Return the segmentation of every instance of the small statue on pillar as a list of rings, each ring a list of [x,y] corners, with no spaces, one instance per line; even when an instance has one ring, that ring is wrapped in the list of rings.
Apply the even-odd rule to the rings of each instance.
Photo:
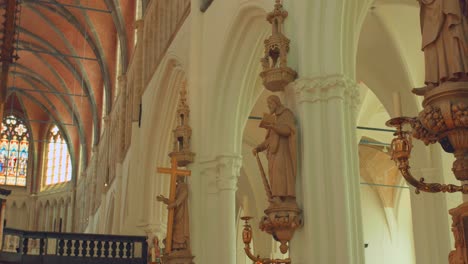
[[[276,2],[274,10],[268,14],[267,19],[272,26],[272,35],[264,41],[265,47],[265,55],[261,60],[263,70],[260,74],[265,88],[271,91],[283,91],[286,86],[297,78],[297,73],[287,65],[287,54],[289,51],[289,45],[290,41],[284,34],[283,28],[285,19],[288,15],[288,11],[284,10],[280,0],[276,0]]]
[[[193,257],[190,248],[189,217],[188,203],[189,193],[189,185],[185,182],[185,178],[191,175],[191,171],[178,169],[178,167],[184,167],[193,162],[194,153],[191,150],[190,145],[191,129],[188,124],[190,112],[186,97],[187,93],[186,86],[185,81],[182,86],[177,112],[178,126],[173,130],[174,140],[173,152],[168,155],[171,157],[171,168],[158,168],[158,173],[171,174],[171,180],[169,197],[167,198],[162,195],[157,196],[157,200],[166,204],[168,209],[167,234],[165,241],[165,252],[163,256],[163,263],[168,264],[193,264]]]
[[[166,204],[168,209],[174,209],[174,217],[172,227],[172,251],[173,253],[185,251],[190,254],[189,239],[190,241],[189,225],[188,202],[188,185],[184,181],[184,176],[178,176],[177,180],[176,193],[175,200],[171,202],[170,200],[162,195],[157,196],[157,200]]]
[[[168,212],[167,231],[166,238],[164,242],[165,246],[165,252],[163,256],[163,262],[166,264],[193,264],[193,257],[190,250],[189,216],[188,201],[189,186],[185,182],[185,176],[190,176],[191,172],[187,170],[179,170],[177,167],[177,160],[172,156],[172,164],[171,168],[158,168],[158,173],[165,173],[171,175],[170,193],[168,199],[162,195],[157,196],[157,200],[167,205]]]
[[[281,103],[279,97],[275,95],[268,96],[267,103],[271,114],[265,114],[260,127],[267,129],[266,139],[252,150],[257,159],[264,185],[270,205],[265,211],[266,216],[264,216],[260,223],[260,228],[264,231],[272,235],[277,241],[281,242],[280,250],[284,254],[288,251],[288,247],[287,243],[292,239],[295,229],[302,225],[301,210],[297,206],[295,189],[297,161],[296,154],[296,127],[293,113]],[[268,181],[258,154],[258,153],[266,150],[268,164]]]
[[[180,92],[180,96],[177,111],[177,127],[173,131],[174,139],[173,147],[173,151],[168,155],[171,157],[175,157],[179,166],[184,167],[193,162],[194,154],[191,150],[191,136],[192,132],[191,128],[188,124],[190,111],[189,107],[187,103],[187,95],[186,84],[184,81],[182,88]]]

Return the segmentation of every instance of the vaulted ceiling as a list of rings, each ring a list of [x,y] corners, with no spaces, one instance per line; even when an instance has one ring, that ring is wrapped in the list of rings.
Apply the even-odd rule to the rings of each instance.
[[[85,163],[93,145],[98,144],[102,128],[101,123],[102,115],[110,112],[112,106],[116,76],[126,71],[126,67],[132,54],[134,42],[134,25],[136,4],[137,0],[21,0],[19,16],[16,22],[18,36],[15,40],[14,45],[19,58],[16,62],[10,65],[8,83],[8,98],[4,110],[5,115],[14,112],[23,114],[30,123],[34,139],[38,142],[43,140],[50,125],[56,123],[64,133],[67,140],[71,146],[72,156],[78,157],[80,147],[84,147],[81,155]],[[121,72],[117,72],[116,63],[119,59],[121,63]],[[4,0],[0,2],[4,8],[9,0]],[[120,53],[116,52],[120,46]]]

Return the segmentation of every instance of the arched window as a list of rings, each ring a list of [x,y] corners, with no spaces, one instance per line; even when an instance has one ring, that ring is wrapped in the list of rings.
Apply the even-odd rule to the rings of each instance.
[[[63,138],[58,127],[54,125],[50,130],[48,135],[47,158],[47,164],[45,185],[50,185],[67,182],[71,180],[72,171],[71,160],[69,153],[67,144]]]
[[[29,139],[29,132],[23,120],[13,115],[4,116],[1,126],[0,153],[0,185],[22,186],[26,186],[27,167],[28,163]]]

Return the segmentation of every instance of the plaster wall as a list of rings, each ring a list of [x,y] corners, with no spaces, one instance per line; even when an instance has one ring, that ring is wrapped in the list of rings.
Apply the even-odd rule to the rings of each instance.
[[[365,250],[365,261],[370,264],[374,263],[391,264],[412,264],[416,263],[413,242],[413,236],[410,198],[409,194],[410,190],[406,189],[402,191],[397,209],[391,208],[383,208],[380,200],[375,191],[372,187],[365,185],[361,185],[361,200],[363,220],[364,242],[369,245]],[[397,211],[391,215],[395,218],[396,228],[391,229],[384,210]]]

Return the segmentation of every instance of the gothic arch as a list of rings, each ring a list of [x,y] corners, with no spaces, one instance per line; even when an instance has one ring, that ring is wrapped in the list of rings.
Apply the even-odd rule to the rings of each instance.
[[[205,156],[210,160],[216,157],[211,156],[216,153],[239,154],[242,144],[242,133],[251,109],[262,89],[259,81],[260,65],[259,60],[262,56],[263,42],[267,35],[269,26],[265,19],[266,11],[259,5],[259,1],[245,2],[240,8],[228,32],[216,74],[217,78],[212,90],[201,91],[200,101],[203,105],[203,99],[217,99],[213,104],[211,100],[211,108],[202,109],[202,115],[208,117],[202,121],[201,127],[212,127],[207,131],[209,135],[204,135],[204,140],[209,140],[209,142],[202,143],[201,156]]]
[[[180,90],[183,85],[187,85],[185,68],[183,64],[175,54],[170,54],[165,57],[149,86],[156,89],[146,89],[145,96],[148,101],[144,98],[143,104],[159,100],[162,104],[153,104],[149,110],[147,116],[144,112],[142,119],[142,126],[145,131],[149,131],[158,137],[144,137],[146,141],[140,144],[156,146],[151,149],[146,149],[145,153],[141,152],[141,168],[150,168],[155,171],[146,176],[145,183],[140,189],[145,190],[140,194],[143,199],[144,206],[148,210],[142,210],[142,217],[144,223],[164,223],[166,214],[164,206],[151,198],[158,194],[165,193],[170,180],[164,176],[155,175],[156,168],[155,164],[161,165],[169,163],[168,153],[172,150],[172,130],[175,126],[176,109]],[[190,90],[189,92],[189,101],[190,99]],[[150,186],[157,186],[155,188]]]

